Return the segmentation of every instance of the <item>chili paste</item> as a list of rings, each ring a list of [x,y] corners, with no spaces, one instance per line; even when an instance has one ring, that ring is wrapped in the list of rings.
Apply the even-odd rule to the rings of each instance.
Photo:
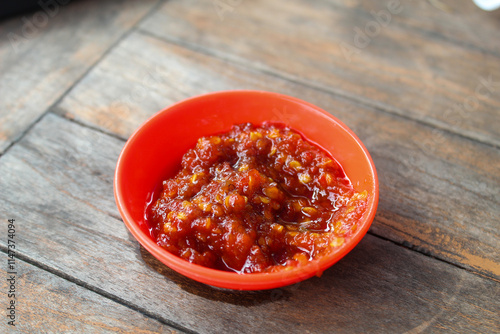
[[[194,148],[189,150],[183,157],[180,170],[176,176],[163,182],[162,192],[147,210],[148,218],[158,244],[170,252],[190,262],[213,268],[241,273],[272,272],[306,264],[310,260],[321,257],[342,244],[356,230],[358,221],[366,210],[367,192],[356,193],[338,162],[325,151],[304,139],[300,134],[285,126],[274,124],[255,126],[251,124],[235,125],[229,133],[200,138]]]

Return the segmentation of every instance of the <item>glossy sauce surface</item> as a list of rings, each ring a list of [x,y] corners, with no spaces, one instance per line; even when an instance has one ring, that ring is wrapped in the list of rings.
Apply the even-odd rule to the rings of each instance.
[[[284,126],[273,124],[258,126],[243,124],[234,127],[230,132],[220,135],[200,138],[195,147],[183,156],[181,169],[175,177],[164,181],[160,195],[147,209],[148,219],[158,244],[170,252],[188,261],[212,268],[242,273],[269,272],[304,265],[309,261],[321,257],[342,244],[357,228],[357,222],[363,214],[367,201],[366,192],[356,193],[341,167],[328,153],[304,139],[300,134]]]

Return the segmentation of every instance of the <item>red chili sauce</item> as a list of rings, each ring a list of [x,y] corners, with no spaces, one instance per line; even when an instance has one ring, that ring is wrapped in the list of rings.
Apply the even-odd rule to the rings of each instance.
[[[183,156],[181,169],[175,177],[164,181],[161,193],[148,209],[148,217],[158,244],[170,252],[188,261],[208,267],[241,273],[270,272],[303,265],[309,261],[323,256],[342,244],[357,229],[357,223],[366,209],[367,193],[356,193],[340,165],[327,152],[305,140],[300,134],[285,126],[267,124],[259,127],[249,124],[233,126],[231,131],[221,135],[199,138],[195,148],[191,149]]]

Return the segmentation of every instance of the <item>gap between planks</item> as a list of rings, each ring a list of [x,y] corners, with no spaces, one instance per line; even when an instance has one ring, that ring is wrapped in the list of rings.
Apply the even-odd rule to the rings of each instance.
[[[277,70],[252,62],[238,56],[216,52],[209,48],[187,42],[181,41],[163,36],[159,36],[149,31],[139,27],[135,30],[139,33],[169,44],[175,45],[197,53],[228,62],[232,64],[249,68],[257,72],[264,74],[295,84],[307,87],[333,96],[351,101],[365,107],[407,120],[410,120],[422,125],[428,126],[465,139],[495,148],[500,150],[500,141],[495,140],[467,130],[462,129],[463,132],[456,131],[453,127],[441,121],[423,116],[421,117],[407,113],[402,109],[388,105],[382,102],[377,102],[355,95],[329,88],[317,83],[307,80],[303,80],[287,73]]]

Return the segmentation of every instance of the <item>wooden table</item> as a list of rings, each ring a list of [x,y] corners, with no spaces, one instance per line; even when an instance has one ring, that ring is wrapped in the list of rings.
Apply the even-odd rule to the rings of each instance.
[[[382,1],[216,0],[76,1],[63,5],[54,0],[46,9],[0,21],[0,220],[2,333],[194,332],[209,333],[500,333],[500,223],[500,12],[482,12],[470,1],[437,0],[429,1],[392,0]],[[128,233],[118,213],[113,196],[113,175],[117,158],[128,136],[147,118],[167,105],[197,94],[226,89],[254,89],[274,91],[304,99],[334,114],[356,132],[373,156],[380,179],[380,201],[376,218],[368,234],[352,252],[322,275],[285,288],[254,292],[221,291],[182,277],[155,259]],[[15,327],[8,324],[9,309],[11,300],[15,301]],[[9,270],[14,272],[15,299],[8,297],[11,284]],[[8,219],[14,219],[15,234],[9,234]],[[7,248],[15,242],[15,255]]]

